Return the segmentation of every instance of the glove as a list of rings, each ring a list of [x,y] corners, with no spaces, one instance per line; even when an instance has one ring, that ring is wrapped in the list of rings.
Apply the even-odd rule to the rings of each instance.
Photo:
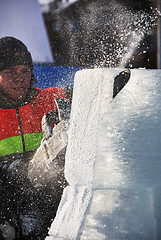
[[[52,131],[51,131],[49,123],[45,123],[45,115],[42,121],[43,126],[46,136],[42,141],[40,146],[37,150],[32,159],[29,163],[28,170],[28,176],[29,178],[35,186],[42,186],[51,183],[51,184],[61,178],[64,172],[65,154],[66,150],[67,142],[68,141],[66,124],[63,120],[54,127]]]
[[[15,229],[8,223],[10,222],[5,221],[5,222],[4,224],[0,224],[0,232],[1,230],[0,235],[0,239],[13,240],[15,239]]]
[[[67,132],[69,127],[70,116],[71,106],[71,99],[55,99],[56,105],[57,105],[57,109],[50,112],[45,115],[42,119],[42,130],[44,137],[39,148],[37,150],[33,158],[29,163],[28,172],[28,176],[29,178],[35,186],[42,186],[59,180],[59,182],[64,184],[64,170],[65,158],[66,148],[68,140],[68,136]],[[51,123],[56,123],[53,129]]]

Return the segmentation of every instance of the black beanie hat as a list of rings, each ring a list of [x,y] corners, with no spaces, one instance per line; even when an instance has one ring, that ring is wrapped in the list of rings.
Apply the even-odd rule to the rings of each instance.
[[[33,69],[32,57],[26,46],[19,40],[15,38],[7,36],[0,39],[0,71],[6,69],[7,69],[10,67],[20,65],[26,65]]]

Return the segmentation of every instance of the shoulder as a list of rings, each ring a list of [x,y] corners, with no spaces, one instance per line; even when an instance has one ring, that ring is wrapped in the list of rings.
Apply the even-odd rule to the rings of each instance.
[[[55,104],[55,99],[58,98],[65,98],[65,94],[63,90],[63,89],[56,88],[52,88],[44,89],[36,88],[38,92],[34,99],[32,103],[34,104],[38,104],[46,106],[49,105]]]
[[[50,95],[53,99],[53,97],[56,98],[65,98],[65,93],[63,89],[64,88],[49,88],[45,89],[35,88],[39,91],[38,92],[39,97],[40,95],[45,97],[49,96],[50,98]]]

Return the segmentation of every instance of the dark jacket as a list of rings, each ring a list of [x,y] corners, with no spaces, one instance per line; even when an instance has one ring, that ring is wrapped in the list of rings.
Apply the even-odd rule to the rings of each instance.
[[[4,94],[0,93],[0,122],[1,126],[0,133],[0,192],[1,190],[0,199],[0,224],[4,224],[6,220],[15,231],[15,239],[28,239],[33,240],[44,239],[47,235],[48,229],[56,213],[64,187],[66,186],[66,182],[64,178],[63,171],[59,173],[54,184],[49,186],[47,185],[34,187],[28,178],[27,170],[29,162],[40,143],[43,137],[41,126],[41,120],[44,114],[52,110],[56,109],[54,98],[64,98],[65,96],[63,89],[56,89],[56,88],[44,90],[32,88],[29,91],[25,100],[21,102],[12,101],[5,96]],[[63,151],[58,157],[63,158],[65,153]]]

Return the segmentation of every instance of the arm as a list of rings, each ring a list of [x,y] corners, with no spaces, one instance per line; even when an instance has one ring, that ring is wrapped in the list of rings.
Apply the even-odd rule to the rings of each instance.
[[[29,163],[28,172],[28,176],[35,186],[43,186],[47,184],[52,185],[56,182],[60,182],[64,186],[66,183],[64,176],[64,172],[65,156],[68,139],[67,131],[68,131],[70,115],[71,107],[71,99],[56,99],[57,110],[52,111],[45,115],[42,119],[42,129],[44,136],[40,146],[37,150],[33,158]],[[56,123],[53,129],[51,125],[52,121]]]

